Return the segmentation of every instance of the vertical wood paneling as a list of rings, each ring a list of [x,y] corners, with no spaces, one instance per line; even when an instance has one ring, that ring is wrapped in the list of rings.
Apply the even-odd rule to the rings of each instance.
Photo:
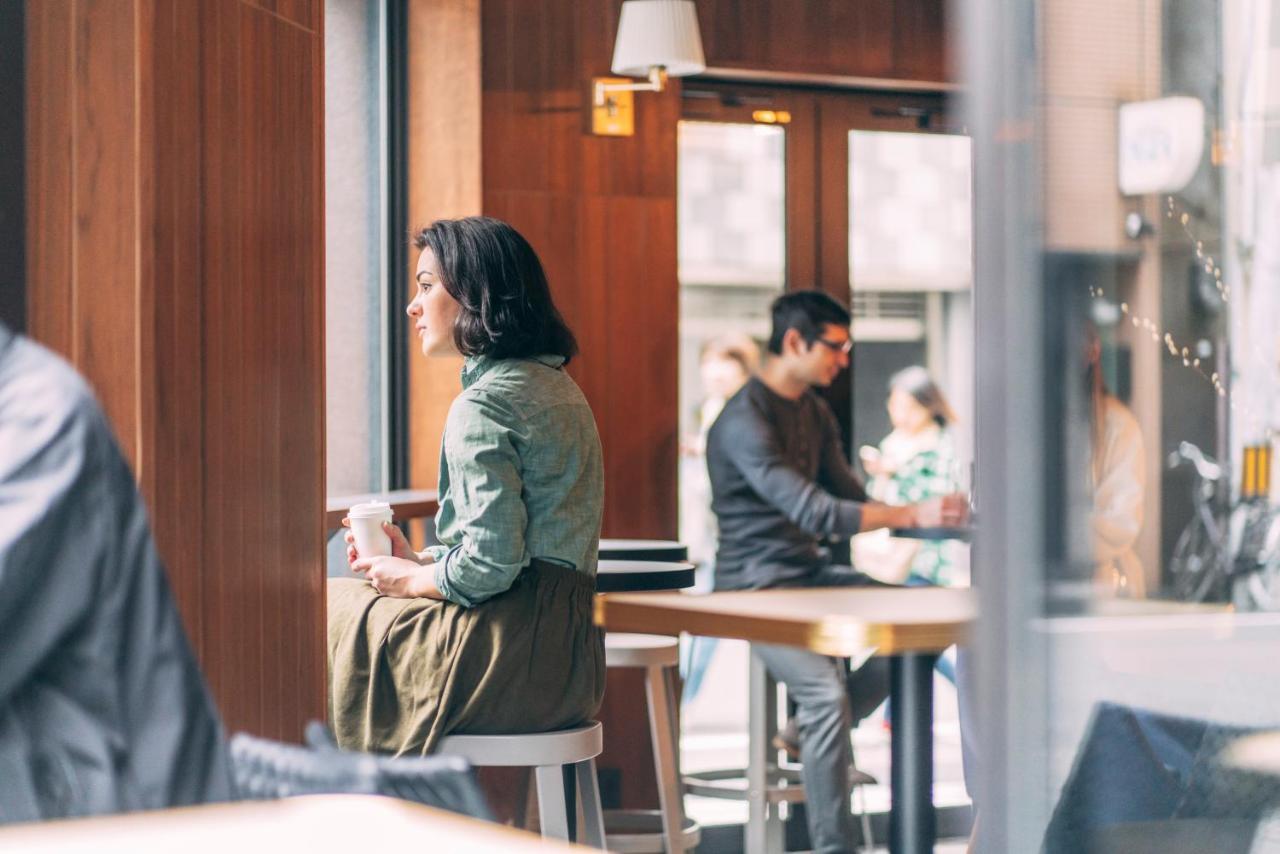
[[[310,31],[315,31],[322,16],[322,6],[323,0],[241,0],[245,5],[253,7],[277,16],[283,20]]]
[[[27,204],[28,329],[31,335],[61,354],[72,357],[72,208],[73,155],[74,66],[72,0],[47,0],[37,11],[28,5],[26,36],[28,104],[38,104],[40,109],[27,109]]]
[[[137,351],[138,327],[136,296],[138,226],[136,141],[137,137],[135,7],[110,0],[79,0],[76,10],[73,48],[75,59],[73,127],[74,194],[76,205],[72,265],[77,286],[72,296],[73,353],[78,366],[99,393],[128,461],[136,468],[139,461],[137,405],[139,400]]]
[[[240,690],[239,670],[223,668],[211,676],[228,717],[269,736],[297,738],[297,720],[323,708],[322,518],[323,514],[322,332],[323,230],[321,107],[315,77],[321,66],[319,38],[248,4],[228,0],[211,6],[206,40],[218,48],[205,67],[206,123],[219,129],[205,138],[204,185],[219,191],[206,197],[205,279],[222,294],[205,315],[205,338],[211,342],[208,370],[222,377],[206,398],[206,452],[215,465],[205,471],[205,504],[222,504],[217,516],[230,537],[206,544],[206,577],[223,605],[206,620],[205,644],[227,652],[228,663],[249,663],[261,680],[250,690]]]
[[[32,267],[28,325],[35,337],[65,352],[95,387],[139,477],[184,619],[229,728],[296,740],[306,719],[324,715],[323,530],[323,213],[321,8],[318,0],[270,3],[206,0],[196,7],[155,0],[28,3],[28,104],[35,104],[28,136],[29,255]]]
[[[205,526],[189,522],[204,517],[202,448],[204,443],[203,358],[199,320],[203,313],[204,281],[201,275],[200,64],[201,49],[199,19],[162,0],[141,0],[139,100],[155,106],[143,119],[139,136],[139,161],[152,166],[139,172],[139,204],[143,233],[153,235],[153,251],[139,252],[140,376],[151,381],[151,392],[140,395],[142,463],[137,473],[144,491],[155,508],[182,508],[182,513],[161,511],[152,514],[152,525],[158,546],[169,562],[174,590],[192,638],[202,638],[204,600],[201,591]]]
[[[893,0],[893,39],[894,65],[897,75],[908,79],[935,80],[951,80],[952,70],[947,33],[947,5],[939,0]]]
[[[938,81],[950,80],[946,51],[945,17],[948,4],[942,0],[826,0],[696,0],[708,65],[712,67],[800,73]]]
[[[529,238],[543,259],[556,298],[577,336],[583,353],[570,370],[593,406],[604,444],[606,467],[606,534],[665,537],[675,534],[676,321],[678,308],[675,255],[675,167],[678,84],[662,95],[637,95],[637,134],[629,139],[591,136],[585,123],[591,76],[608,74],[621,0],[542,4],[538,6],[497,0],[482,5],[484,112],[484,211],[509,221]],[[512,55],[528,57],[517,73],[510,65]],[[523,34],[540,34],[531,43]]]

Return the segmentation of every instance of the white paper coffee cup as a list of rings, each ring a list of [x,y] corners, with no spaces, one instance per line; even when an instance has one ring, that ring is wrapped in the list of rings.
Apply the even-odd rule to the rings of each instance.
[[[393,514],[389,505],[382,502],[369,502],[351,506],[347,515],[358,555],[361,558],[392,554],[392,545],[390,537],[382,528],[383,522],[392,522]]]

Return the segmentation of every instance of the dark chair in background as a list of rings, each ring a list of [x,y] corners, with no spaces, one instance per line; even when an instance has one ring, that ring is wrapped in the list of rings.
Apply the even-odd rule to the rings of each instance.
[[[1261,822],[1280,805],[1280,779],[1233,769],[1221,763],[1220,752],[1237,738],[1257,731],[1251,728],[1180,717],[1108,703],[1097,705],[1046,832],[1043,854],[1077,854],[1083,852],[1138,854],[1197,854],[1208,851],[1223,854],[1261,850],[1253,847]]]

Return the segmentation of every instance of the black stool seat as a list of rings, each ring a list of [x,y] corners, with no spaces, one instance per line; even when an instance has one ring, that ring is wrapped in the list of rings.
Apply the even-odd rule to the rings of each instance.
[[[688,546],[676,541],[645,539],[600,539],[599,558],[603,560],[670,561],[688,561]]]

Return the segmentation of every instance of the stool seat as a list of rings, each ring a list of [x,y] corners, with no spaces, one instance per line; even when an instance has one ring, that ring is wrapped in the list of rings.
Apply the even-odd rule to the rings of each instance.
[[[591,847],[604,849],[606,841],[595,760],[602,750],[602,725],[596,721],[580,727],[542,733],[478,735],[459,734],[445,737],[438,746],[438,753],[462,756],[476,767],[532,767],[536,787],[541,834],[545,837],[569,841],[578,839]],[[576,811],[579,807],[582,812],[582,827],[577,828]]]
[[[608,667],[666,667],[677,666],[679,659],[679,643],[677,638],[659,635],[628,633],[608,633],[605,637],[606,663]]]
[[[474,735],[461,734],[448,736],[441,740],[437,752],[462,756],[474,765],[484,767],[528,767],[571,764],[596,757],[602,752],[602,725],[596,721],[578,728],[542,733],[520,734]]]

